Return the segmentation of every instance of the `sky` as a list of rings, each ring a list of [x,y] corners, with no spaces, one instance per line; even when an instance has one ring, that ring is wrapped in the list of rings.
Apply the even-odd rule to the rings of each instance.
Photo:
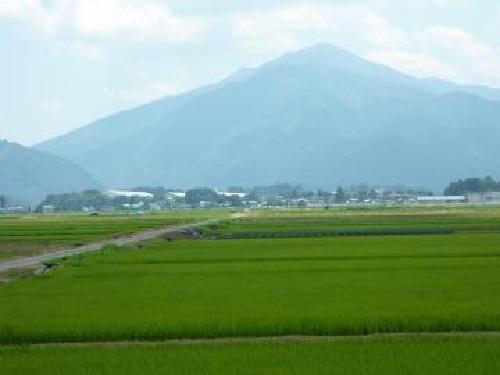
[[[219,80],[242,68],[254,67],[287,53],[319,43],[328,42],[364,57],[418,77],[438,77],[456,82],[500,87],[500,1],[496,0],[263,0],[0,0],[0,138],[28,145],[65,133],[106,115],[151,101],[162,96],[178,94]]]

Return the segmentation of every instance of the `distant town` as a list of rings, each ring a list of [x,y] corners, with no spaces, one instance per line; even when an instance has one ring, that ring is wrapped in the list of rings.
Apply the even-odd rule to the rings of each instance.
[[[490,177],[483,178],[471,178],[450,183],[441,196],[429,190],[403,187],[375,187],[362,184],[348,187],[340,186],[333,190],[319,189],[314,190],[287,183],[249,188],[239,187],[232,187],[222,190],[205,187],[183,190],[158,187],[137,187],[132,189],[88,190],[76,193],[50,194],[36,206],[18,204],[9,201],[8,197],[0,195],[0,213],[11,213],[34,212],[42,213],[73,212],[84,212],[95,214],[117,211],[128,211],[134,213],[143,213],[147,211],[159,211],[184,209],[225,208],[255,209],[262,208],[325,208],[346,206],[350,207],[416,205],[457,204],[500,204],[500,185]]]

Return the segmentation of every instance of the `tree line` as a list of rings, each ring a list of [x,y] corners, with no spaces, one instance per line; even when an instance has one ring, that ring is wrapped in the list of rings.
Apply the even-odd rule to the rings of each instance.
[[[449,196],[453,196],[462,195],[468,193],[483,193],[495,191],[500,191],[500,181],[495,181],[491,176],[487,176],[484,178],[470,178],[460,179],[454,182],[452,182],[446,187],[444,191],[444,195]]]
[[[6,196],[2,195],[0,195],[0,209],[3,209],[7,207],[7,200]]]

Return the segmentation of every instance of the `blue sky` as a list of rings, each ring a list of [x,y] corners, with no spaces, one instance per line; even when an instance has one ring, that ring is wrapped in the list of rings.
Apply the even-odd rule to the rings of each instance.
[[[255,66],[284,53],[321,42],[329,42],[370,59],[420,77],[435,76],[463,83],[473,83],[500,87],[500,2],[496,0],[354,0],[350,1],[322,0],[299,1],[279,0],[38,0],[0,0],[0,139],[6,139],[28,145],[66,132],[110,113],[216,81],[242,68]]]

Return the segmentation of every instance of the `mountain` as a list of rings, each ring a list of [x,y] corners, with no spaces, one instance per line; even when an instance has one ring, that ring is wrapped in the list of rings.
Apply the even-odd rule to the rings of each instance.
[[[170,97],[104,118],[65,135],[36,145],[38,149],[68,158],[91,172],[107,184],[112,186],[157,185],[181,187],[194,186],[259,185],[283,181],[304,183],[310,186],[328,186],[361,182],[373,184],[403,184],[442,188],[450,181],[465,176],[500,175],[500,101],[494,101],[495,89],[464,87],[442,81],[416,79],[387,67],[364,60],[346,51],[323,44],[284,56],[263,66],[238,73],[217,84],[174,97]]]
[[[437,94],[444,94],[454,92],[461,92],[468,93],[486,99],[500,101],[500,89],[493,88],[475,85],[459,85],[455,83],[433,78],[428,78],[426,79],[422,79],[417,82],[418,87],[428,90]]]
[[[58,157],[36,150],[24,147],[18,144],[0,141],[0,195],[5,195],[11,202],[38,203],[49,193],[55,193],[70,192],[103,187],[100,183],[75,164]]]

